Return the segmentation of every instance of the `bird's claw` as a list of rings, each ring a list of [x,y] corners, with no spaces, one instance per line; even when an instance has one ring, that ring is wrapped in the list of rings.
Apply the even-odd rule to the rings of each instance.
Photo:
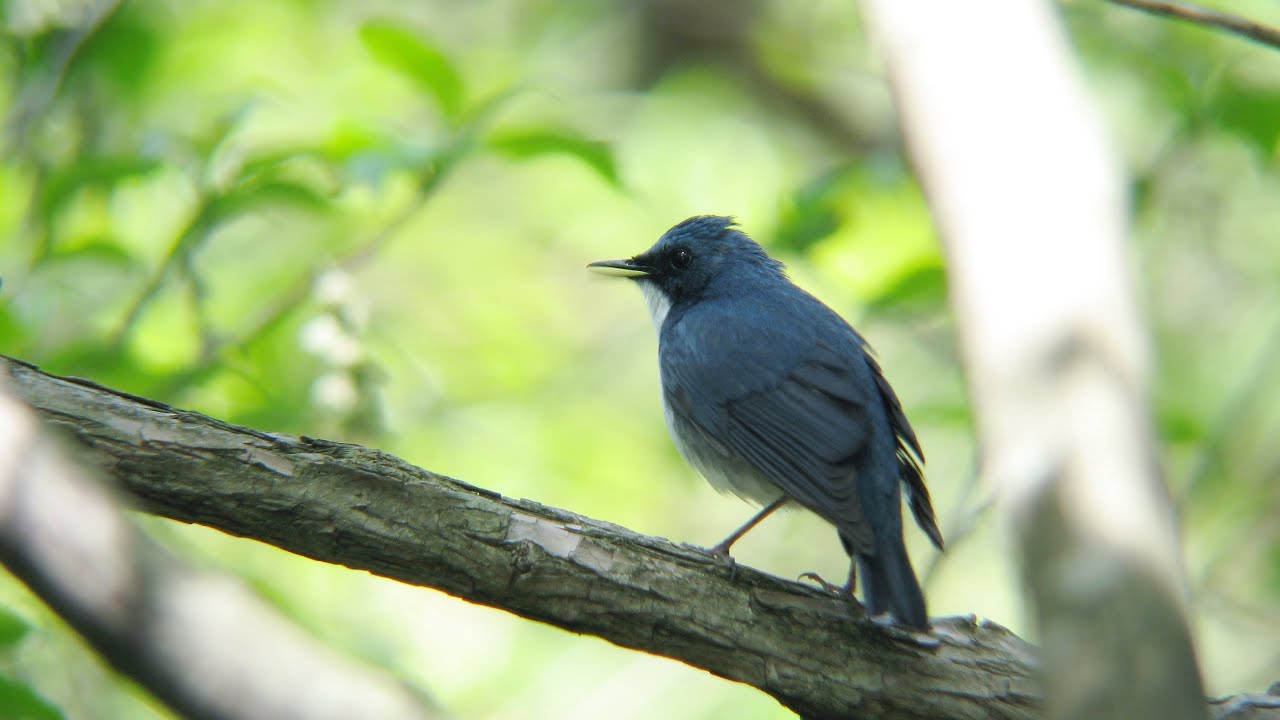
[[[699,547],[698,549],[706,554],[716,558],[730,571],[730,581],[736,581],[737,577],[737,561],[731,556],[727,545],[722,543],[710,548],[703,548]]]
[[[851,585],[847,584],[842,586],[831,583],[823,578],[815,572],[805,572],[798,576],[798,580],[808,580],[815,583],[828,592],[841,595],[852,597],[853,593],[853,589]]]

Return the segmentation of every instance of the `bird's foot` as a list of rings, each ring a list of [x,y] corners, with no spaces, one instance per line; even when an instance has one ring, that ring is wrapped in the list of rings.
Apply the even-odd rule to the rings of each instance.
[[[805,572],[798,576],[798,580],[808,580],[814,582],[824,590],[831,593],[853,597],[854,589],[852,582],[841,585],[837,585],[826,580],[815,572]]]
[[[736,581],[737,575],[737,565],[736,561],[729,553],[729,544],[723,542],[709,548],[697,547],[698,550],[719,560],[721,564],[730,571],[730,581]]]

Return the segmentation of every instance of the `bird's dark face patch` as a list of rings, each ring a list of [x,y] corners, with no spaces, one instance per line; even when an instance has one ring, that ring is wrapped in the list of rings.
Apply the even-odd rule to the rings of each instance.
[[[702,297],[715,282],[733,278],[749,280],[762,274],[775,276],[781,273],[781,265],[767,255],[761,247],[736,229],[731,218],[716,216],[698,216],[680,223],[664,234],[654,246],[629,261],[635,266],[649,269],[649,274],[634,279],[651,284],[673,305],[692,302]]]
[[[708,267],[712,263],[694,248],[684,242],[664,244],[660,243],[634,259],[635,264],[653,268],[654,272],[643,279],[661,292],[670,303],[674,304],[692,299],[698,296],[709,280]]]

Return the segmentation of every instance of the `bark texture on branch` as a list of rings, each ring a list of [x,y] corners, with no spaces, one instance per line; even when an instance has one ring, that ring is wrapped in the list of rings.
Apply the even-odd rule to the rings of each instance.
[[[263,541],[305,556],[444,591],[464,599],[686,663],[764,690],[804,718],[1041,718],[1033,648],[998,625],[961,618],[934,619],[937,647],[873,624],[839,597],[739,565],[736,579],[719,563],[697,550],[525,500],[514,500],[410,465],[387,454],[357,446],[262,433],[111,390],[87,381],[50,376],[27,364],[0,356],[0,369],[20,396],[78,441],[88,456],[114,476],[142,510]],[[1237,696],[1212,703],[1213,717],[1280,719],[1280,705],[1273,696]]]
[[[19,362],[4,359],[2,366],[15,390],[51,422],[76,438],[143,510],[261,540],[302,555],[425,586],[576,632],[596,635],[623,646],[670,657],[763,690],[805,717],[984,718],[1036,718],[1038,688],[1032,679],[1030,647],[1000,626],[961,619],[938,621],[936,648],[873,624],[840,597],[739,566],[736,576],[700,551],[528,501],[514,500],[412,466],[384,453],[355,446],[257,432],[76,380],[53,377]]]
[[[425,699],[383,672],[353,662],[305,634],[230,577],[189,568],[147,538],[127,519],[104,484],[67,457],[67,450],[24,404],[11,396],[7,382],[0,377],[0,562],[36,593],[113,666],[136,681],[185,718],[196,720],[343,720],[360,716],[395,720],[425,720],[436,716]],[[11,717],[0,702],[0,716]]]

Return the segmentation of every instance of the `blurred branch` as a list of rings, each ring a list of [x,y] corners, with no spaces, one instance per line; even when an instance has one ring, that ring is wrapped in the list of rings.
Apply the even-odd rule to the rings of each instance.
[[[1210,717],[1214,720],[1261,720],[1280,716],[1280,682],[1273,683],[1266,694],[1250,694],[1233,696],[1210,701]]]
[[[75,28],[59,31],[53,45],[47,70],[42,73],[33,73],[32,79],[22,88],[9,118],[5,143],[4,155],[16,154],[26,151],[28,144],[28,131],[47,111],[49,107],[57,97],[72,61],[86,44],[112,16],[120,6],[120,0],[103,0],[87,10],[81,22]]]
[[[49,164],[40,158],[37,149],[39,143],[32,143],[31,130],[43,120],[58,97],[73,61],[88,43],[114,15],[121,5],[120,0],[103,0],[85,9],[79,23],[72,28],[58,30],[50,43],[49,58],[44,68],[32,68],[29,76],[22,84],[5,124],[4,137],[0,138],[0,156],[20,158],[26,160],[32,171],[31,189],[20,233],[23,241],[35,238],[30,255],[32,267],[49,253],[53,239],[50,228],[43,226],[39,211],[40,199],[46,189],[50,174]],[[25,55],[20,70],[30,62],[30,57]],[[76,140],[82,143],[85,137]]]
[[[306,636],[233,580],[185,567],[130,524],[103,485],[70,460],[30,410],[9,396],[9,382],[0,380],[0,561],[85,638],[113,667],[140,683],[184,717],[201,719],[280,718],[337,720],[350,717],[425,718],[433,716],[422,699],[387,675],[359,666]]]
[[[753,45],[752,33],[759,28],[764,4],[758,0],[647,0],[638,4],[625,4],[629,8],[638,8],[641,21],[642,52],[639,83],[651,86],[668,72],[682,65],[705,62],[724,67],[746,85],[752,97],[781,110],[845,150],[870,150],[887,143],[889,138],[869,137],[844,116],[845,98],[827,97],[813,89],[799,87],[776,76]]]
[[[1155,456],[1148,404],[1148,358],[1125,252],[1126,210],[1121,176],[1049,1],[981,0],[959,4],[917,0],[863,0],[871,28],[885,58],[909,147],[948,252],[950,285],[980,436],[983,470],[1015,532],[1027,597],[1045,645],[1043,674],[1048,712],[1053,718],[1194,719],[1205,717],[1202,686],[1183,605],[1186,592],[1174,518]]]
[[[1199,443],[1195,457],[1178,501],[1179,510],[1196,499],[1203,485],[1219,468],[1226,444],[1234,435],[1237,424],[1247,417],[1245,410],[1251,403],[1260,400],[1259,390],[1276,372],[1275,358],[1280,354],[1280,319],[1273,326],[1260,348],[1254,352],[1251,363],[1244,371],[1234,375],[1236,379],[1214,421]]]
[[[1209,9],[1183,2],[1170,2],[1155,0],[1109,0],[1114,4],[1133,8],[1155,15],[1173,18],[1228,31],[1265,45],[1280,49],[1280,30],[1242,17]]]
[[[211,204],[210,198],[202,197],[194,214],[173,242],[167,255],[136,299],[130,306],[120,324],[109,339],[110,353],[119,353],[147,306],[159,293],[167,276],[176,268],[180,268],[188,263],[192,247],[206,237],[210,230],[207,217]]]
[[[78,380],[51,376],[17,361],[0,358],[0,374],[52,424],[66,430],[113,475],[142,510],[267,542],[301,555],[424,586],[579,633],[596,635],[619,645],[677,659],[729,679],[753,685],[806,718],[831,718],[867,715],[901,718],[1040,718],[1033,648],[996,624],[961,618],[936,619],[933,638],[908,635],[874,624],[843,598],[739,566],[735,574],[701,551],[529,501],[516,500],[414,467],[387,454],[362,447],[252,431]],[[1252,716],[1280,720],[1280,710]]]
[[[949,520],[944,530],[949,552],[934,553],[921,574],[921,581],[927,588],[941,568],[947,556],[953,555],[956,550],[972,537],[979,524],[995,506],[994,499],[979,481],[979,469],[975,468],[973,472],[969,473],[954,505],[944,516]],[[977,497],[980,490],[984,492],[982,497]]]

